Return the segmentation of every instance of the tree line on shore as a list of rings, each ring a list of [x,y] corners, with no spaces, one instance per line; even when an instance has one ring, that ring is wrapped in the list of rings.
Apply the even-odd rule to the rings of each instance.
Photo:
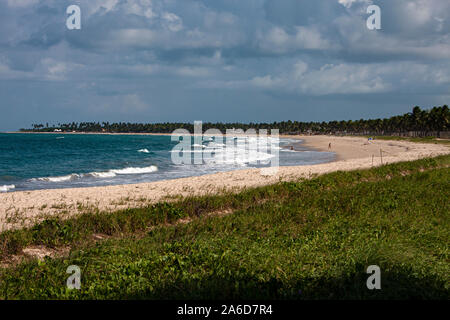
[[[405,114],[383,119],[379,119],[318,122],[313,122],[287,121],[267,123],[203,123],[203,131],[212,128],[218,129],[224,132],[228,129],[237,128],[245,130],[252,128],[257,130],[262,129],[279,129],[280,134],[360,134],[383,135],[398,135],[409,132],[416,132],[418,136],[439,135],[439,132],[449,132],[449,128],[450,112],[448,106],[445,105],[427,110],[423,110],[418,106],[414,107],[411,112]],[[177,129],[182,128],[193,132],[194,128],[193,123],[170,122],[160,123],[129,123],[121,122],[117,123],[101,122],[74,122],[70,123],[54,125],[33,124],[31,129],[20,129],[20,131],[27,132],[52,132],[56,131],[67,132],[97,132],[120,133],[170,133]]]

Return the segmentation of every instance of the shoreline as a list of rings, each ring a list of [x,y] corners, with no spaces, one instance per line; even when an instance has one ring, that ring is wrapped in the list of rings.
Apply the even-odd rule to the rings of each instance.
[[[49,216],[69,217],[77,214],[96,210],[109,212],[129,208],[146,206],[161,201],[169,201],[179,197],[194,196],[227,192],[237,192],[243,189],[277,183],[281,181],[291,181],[340,170],[345,171],[368,168],[394,162],[417,160],[421,158],[438,156],[450,153],[450,147],[439,144],[428,144],[388,140],[374,140],[371,144],[365,138],[357,137],[313,136],[287,136],[292,139],[301,139],[303,146],[320,151],[336,152],[336,160],[321,164],[311,165],[279,167],[277,173],[273,175],[263,175],[261,169],[255,168],[216,173],[198,176],[168,180],[163,180],[145,183],[77,188],[53,189],[0,193],[0,232],[6,230],[29,226]],[[381,163],[380,151],[383,155],[383,163]],[[331,150],[327,149],[331,142]]]

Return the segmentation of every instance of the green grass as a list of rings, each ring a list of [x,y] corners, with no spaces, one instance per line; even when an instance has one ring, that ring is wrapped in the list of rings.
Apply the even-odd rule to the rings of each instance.
[[[30,229],[0,233],[0,245],[3,261],[13,254],[18,254],[26,246],[39,244],[57,248],[69,245],[72,249],[70,254],[62,258],[26,261],[0,270],[0,298],[7,299],[204,299],[252,298],[299,299],[448,299],[450,290],[448,239],[450,239],[449,173],[450,156],[394,164],[369,170],[333,173],[310,180],[272,185],[248,190],[235,194],[189,198],[172,203],[161,203],[147,208],[126,210],[110,214],[96,212],[67,220],[47,220]],[[66,270],[69,265],[78,265],[82,271],[82,290],[66,290]],[[366,288],[366,267],[373,264],[380,265],[382,290],[372,291]],[[102,241],[91,240],[94,233],[101,233],[112,237]],[[227,216],[208,216],[209,212],[233,211]],[[179,220],[188,217],[193,221],[187,224],[175,224]]]
[[[409,137],[389,136],[366,136],[367,138],[371,137],[375,139],[376,140],[388,140],[405,141],[421,143],[428,143],[439,144],[450,145],[450,140],[448,139],[439,139],[435,137]]]

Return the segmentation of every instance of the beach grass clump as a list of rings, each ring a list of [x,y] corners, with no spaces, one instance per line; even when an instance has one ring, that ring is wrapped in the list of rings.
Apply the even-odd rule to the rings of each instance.
[[[274,299],[450,299],[450,272],[448,242],[450,238],[449,173],[450,155],[394,164],[366,170],[330,173],[310,180],[288,182],[226,194],[184,198],[178,201],[111,213],[95,212],[64,220],[47,220],[31,228],[0,233],[0,247],[4,255],[19,254],[23,247],[39,244],[55,247],[66,245],[71,247],[70,253],[58,258],[30,259],[0,269],[0,298],[9,299]],[[66,268],[75,264],[81,268],[81,290],[66,289]],[[378,265],[381,270],[381,290],[369,290],[366,285],[368,265]],[[92,235],[100,233],[109,236],[101,241],[93,240]],[[227,211],[232,214],[213,214]],[[189,223],[179,223],[189,218]]]

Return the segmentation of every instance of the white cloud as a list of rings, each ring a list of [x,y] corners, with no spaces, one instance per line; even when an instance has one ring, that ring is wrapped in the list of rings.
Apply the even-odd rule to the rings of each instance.
[[[124,11],[129,14],[133,14],[151,19],[157,17],[157,13],[154,12],[153,5],[151,0],[127,0],[127,2],[125,6],[124,7]]]
[[[367,0],[338,0],[338,2],[347,8],[350,8],[353,4],[354,3],[363,3],[368,4],[372,2],[373,1]]]
[[[330,47],[329,41],[323,39],[319,31],[315,28],[297,27],[297,32],[295,36],[295,42],[297,46],[302,47],[308,49],[326,49]]]
[[[308,65],[302,61],[300,61],[293,65],[292,70],[286,73],[276,76],[255,77],[249,82],[253,85],[271,89],[294,91],[303,94],[319,95],[336,94],[354,94],[384,92],[388,90],[390,86],[382,80],[376,69],[370,66],[341,64],[336,65],[330,64],[325,65],[317,70],[309,70]]]
[[[175,13],[166,12],[164,13],[163,13],[162,17],[164,20],[164,24],[166,28],[173,32],[177,32],[183,29],[183,24],[181,18],[174,14]]]
[[[60,61],[56,60],[52,58],[45,58],[42,59],[34,72],[37,78],[40,78],[45,80],[58,81],[66,80],[69,73],[74,70],[83,68],[82,65],[70,62]]]
[[[340,63],[336,64],[326,64],[317,69],[311,69],[304,61],[299,61],[293,65],[289,71],[274,75],[267,75],[253,78],[246,83],[252,86],[271,90],[296,92],[302,94],[317,95],[340,94],[360,94],[390,92],[414,92],[418,90],[422,90],[426,87],[446,86],[450,85],[450,76],[444,71],[449,69],[448,65],[437,66],[408,62],[401,63],[355,64]],[[239,87],[229,84],[228,87]]]
[[[81,1],[80,6],[82,11],[82,15],[87,17],[92,15],[95,14],[100,11],[104,14],[114,10],[118,4],[120,0],[90,0],[88,1]],[[79,3],[75,3],[73,4],[77,4]]]
[[[304,49],[313,49],[322,50],[330,48],[331,46],[330,42],[323,38],[317,27],[311,26],[307,27],[299,26],[295,27],[295,31],[293,34],[289,34],[282,28],[277,26],[272,28],[265,34],[259,37],[259,47],[265,51],[276,53],[284,53]]]
[[[293,75],[295,80],[294,86],[303,93],[309,93],[314,95],[337,94],[354,94],[382,92],[386,91],[390,88],[389,84],[384,82],[374,67],[365,65],[358,65],[340,64],[336,65],[328,64],[323,66],[318,70],[314,70],[307,72],[302,66],[300,72],[298,67],[294,69]]]
[[[405,4],[404,10],[405,16],[413,18],[409,24],[417,26],[423,25],[428,22],[432,19],[432,13],[433,9],[432,8],[429,0],[426,1],[418,0],[416,1],[410,1]]]

